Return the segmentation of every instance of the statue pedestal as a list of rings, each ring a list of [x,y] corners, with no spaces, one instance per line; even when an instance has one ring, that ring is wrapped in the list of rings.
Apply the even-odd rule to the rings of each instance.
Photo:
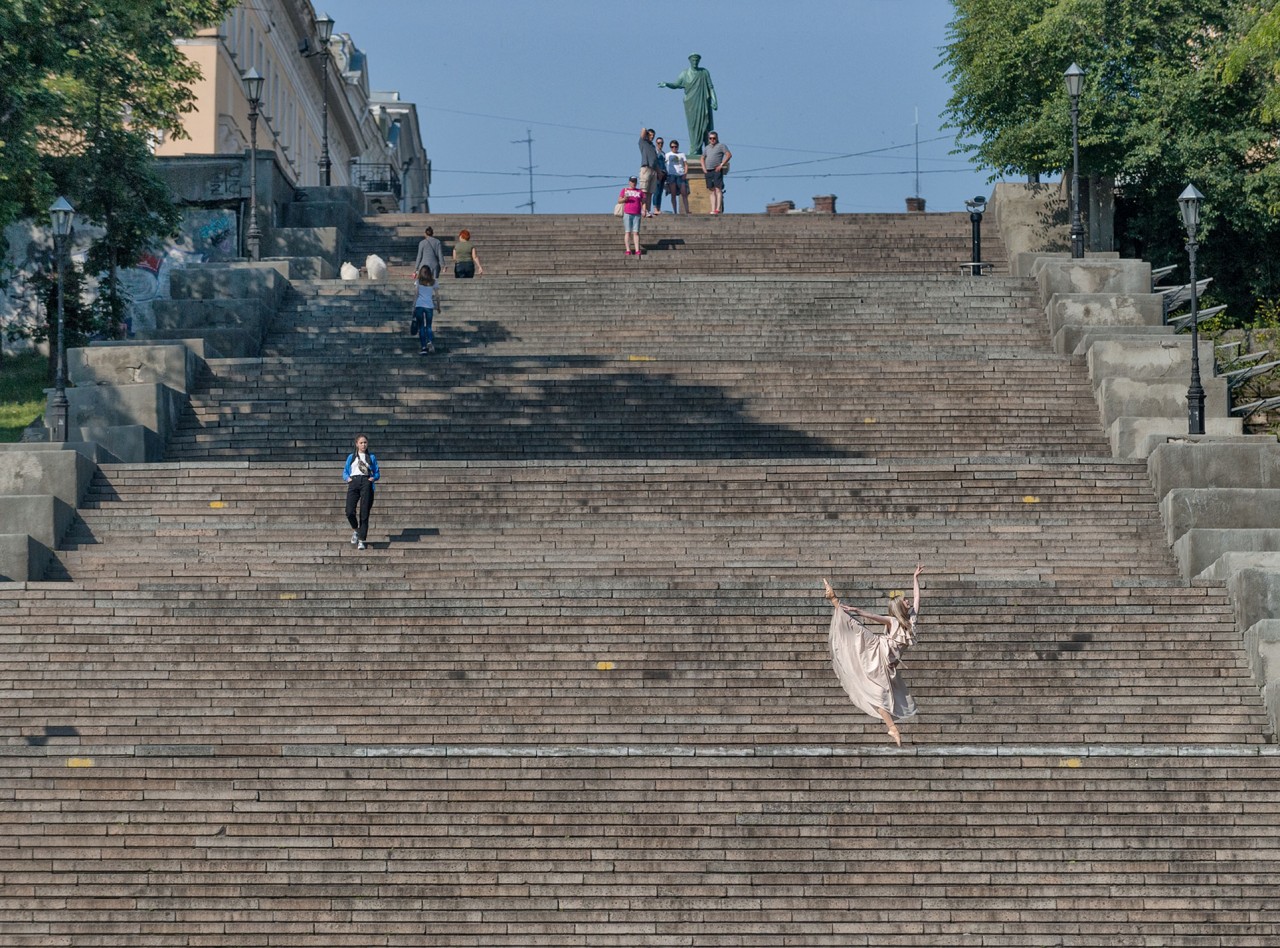
[[[711,198],[710,193],[706,186],[704,173],[697,169],[696,163],[691,161],[689,165],[688,177],[689,189],[689,204],[690,212],[694,214],[709,214],[711,210]]]

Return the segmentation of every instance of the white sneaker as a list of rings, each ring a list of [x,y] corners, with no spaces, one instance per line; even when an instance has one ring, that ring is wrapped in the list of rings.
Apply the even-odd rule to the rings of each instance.
[[[359,543],[358,531],[353,531],[350,541],[352,545]]]
[[[357,543],[357,550],[366,550],[366,544],[362,541]]]

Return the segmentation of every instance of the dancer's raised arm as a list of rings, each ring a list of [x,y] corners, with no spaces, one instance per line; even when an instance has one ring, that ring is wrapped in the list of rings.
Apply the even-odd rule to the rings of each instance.
[[[913,607],[918,616],[919,612],[921,595],[919,581],[919,577],[923,571],[923,564],[918,564],[913,575]]]

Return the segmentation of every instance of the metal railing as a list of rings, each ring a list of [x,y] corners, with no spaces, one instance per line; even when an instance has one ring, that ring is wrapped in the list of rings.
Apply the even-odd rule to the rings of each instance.
[[[351,166],[351,177],[352,185],[367,193],[378,194],[393,194],[398,200],[401,195],[401,182],[400,177],[394,165],[390,163],[376,163],[352,161]]]

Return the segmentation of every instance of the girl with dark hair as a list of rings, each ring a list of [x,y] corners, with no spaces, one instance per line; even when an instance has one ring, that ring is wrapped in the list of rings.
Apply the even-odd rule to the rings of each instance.
[[[437,307],[436,282],[430,267],[425,265],[418,270],[417,291],[413,314],[413,324],[417,328],[420,344],[420,354],[425,355],[435,351],[432,332],[433,313]]]
[[[916,704],[900,674],[901,654],[915,643],[915,630],[920,602],[919,576],[923,571],[922,565],[917,565],[913,577],[913,597],[909,601],[899,593],[891,593],[887,615],[880,615],[842,604],[827,580],[823,579],[824,595],[834,605],[829,637],[834,669],[850,700],[864,712],[883,721],[890,737],[901,747],[901,736],[895,722],[907,719],[917,712]],[[885,628],[874,631],[861,623],[858,618]]]
[[[369,449],[369,441],[366,435],[358,434],[354,441],[354,452],[348,456],[344,469],[344,480],[347,484],[345,511],[349,523],[353,530],[351,541],[360,550],[365,550],[367,537],[369,517],[374,498],[374,485],[380,476],[377,459]]]

